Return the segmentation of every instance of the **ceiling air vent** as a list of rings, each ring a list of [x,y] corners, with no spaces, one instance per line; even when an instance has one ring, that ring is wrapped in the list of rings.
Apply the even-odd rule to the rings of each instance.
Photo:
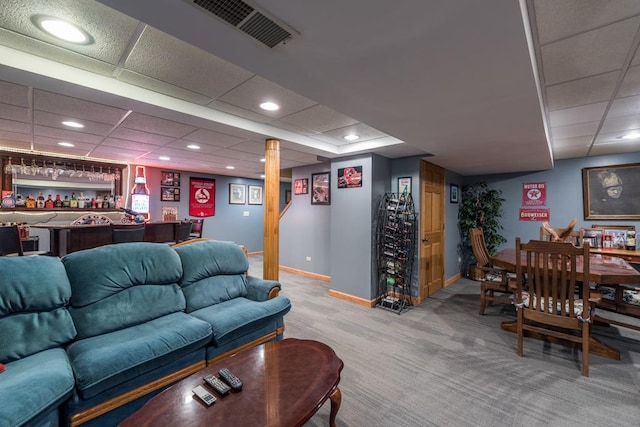
[[[193,4],[197,5],[247,34],[267,46],[272,48],[292,38],[295,31],[282,24],[276,23],[275,18],[269,17],[267,13],[256,8],[241,0],[193,0]]]

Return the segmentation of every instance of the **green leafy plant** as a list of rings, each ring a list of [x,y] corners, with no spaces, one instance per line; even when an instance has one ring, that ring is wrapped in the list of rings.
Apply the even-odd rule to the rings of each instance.
[[[505,200],[502,196],[501,190],[491,189],[485,181],[476,184],[464,186],[461,193],[461,203],[458,214],[458,223],[461,239],[458,248],[458,252],[461,259],[461,272],[467,272],[469,265],[475,263],[470,241],[469,228],[478,227],[483,229],[485,241],[488,250],[491,255],[495,254],[499,245],[508,241],[498,232],[503,228],[500,222],[502,215],[502,205]]]

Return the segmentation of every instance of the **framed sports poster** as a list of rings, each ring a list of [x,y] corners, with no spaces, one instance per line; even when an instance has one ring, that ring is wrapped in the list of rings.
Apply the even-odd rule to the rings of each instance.
[[[205,178],[194,178],[190,178],[189,193],[189,215],[196,217],[206,217],[215,215],[215,179]]]

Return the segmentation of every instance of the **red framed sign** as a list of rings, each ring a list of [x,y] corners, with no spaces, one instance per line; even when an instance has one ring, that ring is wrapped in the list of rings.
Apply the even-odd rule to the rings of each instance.
[[[203,178],[190,178],[189,193],[189,215],[196,217],[207,217],[215,215],[215,179]]]
[[[525,206],[546,206],[546,182],[534,182],[530,183],[523,183],[523,203],[521,203]]]

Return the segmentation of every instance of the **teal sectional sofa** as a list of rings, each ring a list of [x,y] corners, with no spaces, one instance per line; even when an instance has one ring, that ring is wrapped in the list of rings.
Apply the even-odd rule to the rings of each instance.
[[[0,270],[7,280],[0,280],[0,361],[6,365],[6,371],[0,375],[0,426],[43,425],[59,425],[114,426],[154,395],[183,378],[205,367],[207,363],[227,356],[241,349],[283,337],[284,317],[292,305],[286,297],[277,295],[281,284],[247,275],[248,261],[245,253],[235,243],[206,240],[173,247],[155,243],[130,243],[111,245],[73,253],[62,258],[44,257],[0,257]],[[31,388],[38,389],[38,399],[34,402]]]

